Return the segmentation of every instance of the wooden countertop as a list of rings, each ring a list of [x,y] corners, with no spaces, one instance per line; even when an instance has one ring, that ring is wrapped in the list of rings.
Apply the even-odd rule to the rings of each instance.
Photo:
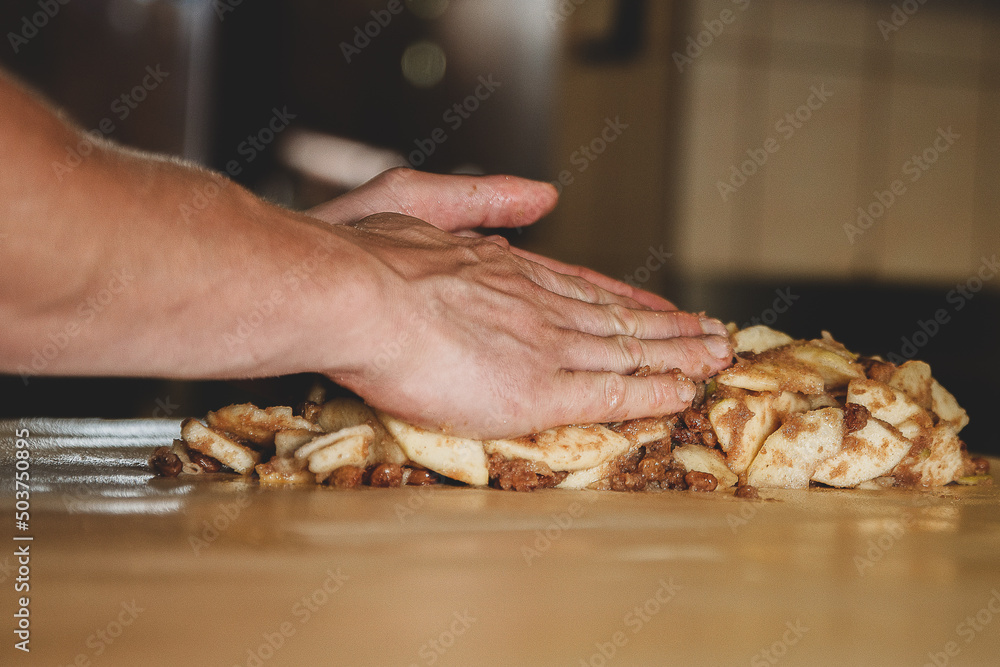
[[[833,490],[765,491],[757,502],[718,493],[626,494],[549,490],[527,494],[451,487],[339,490],[320,487],[268,488],[239,479],[151,479],[141,465],[152,446],[177,435],[175,419],[120,422],[29,420],[0,422],[1,503],[12,535],[31,535],[31,655],[13,650],[14,572],[0,554],[5,626],[2,664],[213,665],[701,665],[854,665],[995,664],[1000,651],[1000,490],[997,486],[949,487],[928,492]],[[32,456],[31,523],[28,532],[14,531],[13,431],[28,427]]]

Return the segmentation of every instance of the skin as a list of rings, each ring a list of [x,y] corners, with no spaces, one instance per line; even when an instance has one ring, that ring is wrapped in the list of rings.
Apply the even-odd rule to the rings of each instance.
[[[322,372],[377,407],[414,423],[472,437],[511,437],[563,424],[613,421],[676,412],[690,404],[693,383],[727,367],[733,356],[724,327],[716,320],[678,311],[668,301],[593,272],[509,247],[501,237],[481,237],[470,230],[528,225],[553,209],[558,196],[550,185],[515,178],[439,176],[397,169],[304,214],[268,204],[217,173],[165,157],[148,155],[89,138],[7,77],[0,75],[0,319],[0,371],[22,375],[103,375],[184,378],[247,378],[303,372]],[[645,365],[652,373],[643,378],[631,374]],[[71,149],[84,156],[78,163],[67,158]]]

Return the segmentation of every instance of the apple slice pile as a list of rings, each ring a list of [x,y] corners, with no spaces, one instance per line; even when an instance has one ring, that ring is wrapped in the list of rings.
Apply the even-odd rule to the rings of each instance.
[[[929,365],[913,360],[898,366],[876,357],[857,357],[825,332],[818,340],[800,341],[761,325],[731,333],[737,362],[706,384],[695,405],[679,414],[611,424],[567,425],[518,438],[482,441],[426,430],[369,407],[356,398],[337,398],[321,404],[322,397],[304,404],[298,415],[289,407],[259,408],[250,404],[228,406],[208,414],[204,423],[191,418],[182,422],[181,439],[156,451],[150,463],[166,476],[218,471],[223,465],[243,475],[257,474],[263,483],[393,486],[434,483],[443,478],[475,486],[495,485],[522,490],[554,486],[565,489],[714,491],[736,487],[736,496],[754,497],[756,488],[808,488],[812,482],[836,487],[939,486],[954,482],[977,483],[988,470],[988,461],[970,458],[958,434],[969,419],[955,399],[932,377]]]
[[[799,341],[763,325],[736,331],[732,337],[737,364],[715,376],[706,411],[729,469],[753,487],[807,488],[812,481],[836,487],[854,487],[873,481],[880,485],[939,486],[976,474],[976,464],[970,459],[958,434],[969,419],[952,395],[933,378],[928,364],[911,360],[898,367],[877,357],[859,358],[825,332],[819,340]]]

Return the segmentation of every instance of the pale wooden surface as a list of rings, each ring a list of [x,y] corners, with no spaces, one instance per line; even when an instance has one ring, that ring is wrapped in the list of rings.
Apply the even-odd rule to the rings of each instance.
[[[928,494],[820,490],[766,493],[770,501],[742,501],[723,494],[626,494],[556,491],[522,494],[458,488],[340,491],[323,488],[264,488],[238,480],[150,480],[136,467],[143,440],[162,437],[173,423],[148,421],[159,426],[117,444],[107,437],[44,439],[36,423],[32,427],[36,470],[32,502],[32,652],[28,661],[14,657],[9,642],[0,649],[2,664],[70,664],[80,655],[95,665],[245,665],[264,634],[293,629],[278,650],[257,665],[346,664],[461,665],[602,664],[597,644],[620,640],[609,665],[770,664],[762,653],[798,623],[801,636],[778,661],[782,664],[922,665],[953,640],[960,651],[948,664],[995,664],[1000,647],[1000,618],[959,635],[959,623],[986,608],[1000,584],[1000,497],[997,486],[943,489]],[[91,635],[114,621],[132,601],[143,611],[108,645]],[[321,588],[330,571],[344,582],[306,618],[296,603]],[[0,425],[4,513],[10,511],[10,422]],[[222,530],[195,550],[192,541],[214,520]],[[859,574],[859,561],[880,539],[885,548]],[[428,644],[438,638],[449,644],[451,626],[464,631],[440,654]],[[525,553],[547,528],[553,538],[534,555]],[[2,598],[9,628],[12,594],[8,577]],[[646,621],[631,610],[648,603]]]

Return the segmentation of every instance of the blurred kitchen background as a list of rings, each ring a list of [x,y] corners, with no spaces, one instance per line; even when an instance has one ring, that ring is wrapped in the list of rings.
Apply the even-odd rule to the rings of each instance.
[[[977,452],[1000,452],[988,419],[1000,393],[988,379],[1000,373],[997,254],[1000,249],[1000,3],[953,0],[675,0],[297,0],[253,2],[244,0],[7,0],[0,9],[0,62],[63,107],[86,129],[112,118],[114,141],[184,156],[218,169],[272,200],[303,209],[360,184],[387,167],[405,164],[434,172],[504,172],[556,182],[562,193],[558,210],[536,227],[507,233],[513,243],[623,279],[672,298],[681,306],[745,325],[762,322],[804,338],[828,329],[851,348],[865,353],[923,358],[972,415],[964,437]],[[309,380],[245,383],[1,377],[0,416],[198,416],[228,400],[290,400]]]

